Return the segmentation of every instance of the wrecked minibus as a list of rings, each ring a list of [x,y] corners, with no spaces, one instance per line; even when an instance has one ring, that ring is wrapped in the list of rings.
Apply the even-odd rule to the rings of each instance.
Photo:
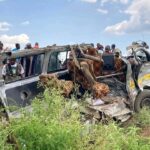
[[[81,86],[82,95],[87,90],[91,92],[90,90],[83,86],[85,84],[80,84],[75,78],[70,75],[71,71],[68,67],[69,60],[74,61],[76,65],[81,67],[81,63],[77,64],[78,60],[82,62],[81,74],[83,74],[84,78],[91,83],[94,81],[107,85],[109,88],[109,92],[101,97],[93,100],[93,97],[87,98],[88,105],[80,110],[82,114],[87,114],[98,120],[102,120],[108,117],[110,117],[116,120],[123,122],[129,119],[133,112],[138,112],[145,106],[150,106],[150,54],[146,48],[141,46],[141,47],[131,47],[128,49],[132,51],[132,55],[128,57],[119,57],[119,62],[122,62],[118,70],[116,62],[117,57],[113,54],[104,54],[100,57],[96,57],[96,59],[94,55],[85,54],[84,56],[81,52],[81,58],[76,55],[80,53],[80,48],[86,51],[86,48],[90,45],[72,46],[50,46],[49,47],[32,50],[23,50],[12,53],[9,57],[19,59],[25,71],[25,76],[19,80],[6,81],[1,78],[0,83],[0,104],[2,109],[1,113],[6,115],[8,118],[13,117],[18,115],[18,109],[24,107],[30,107],[32,101],[38,94],[43,92],[44,88],[41,86],[39,86],[40,76],[43,75],[48,75],[55,74],[59,80],[73,81]],[[84,68],[83,57],[87,57],[85,59],[97,61],[100,59],[100,66],[98,66],[100,73],[95,76],[87,73],[88,70]],[[75,51],[74,55],[75,59],[71,57],[73,51]],[[76,53],[77,50],[79,53]]]

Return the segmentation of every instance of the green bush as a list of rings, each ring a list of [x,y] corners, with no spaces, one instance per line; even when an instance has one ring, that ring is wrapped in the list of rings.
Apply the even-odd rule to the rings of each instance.
[[[71,109],[72,101],[68,102],[66,102],[64,98],[59,94],[61,92],[54,90],[46,90],[42,99],[42,100],[37,98],[34,102],[32,106],[33,106],[33,110],[31,114],[30,112],[24,111],[24,115],[21,119],[13,121],[12,123],[12,127],[15,135],[20,143],[21,149],[28,150],[57,150],[80,149],[81,143],[81,138],[80,134],[84,126],[80,123],[80,114],[79,110],[73,110]]]
[[[1,122],[0,124],[0,150],[12,150],[13,148],[11,144],[6,142],[8,141],[8,136],[10,133],[9,126],[5,125],[4,126]]]
[[[140,124],[142,126],[150,126],[150,109],[146,107],[144,108],[140,111],[141,112],[137,114],[136,113],[135,118],[139,125]]]
[[[46,89],[43,96],[35,99],[32,105],[32,112],[24,109],[22,111],[23,114],[21,118],[12,120],[8,126],[0,125],[0,150],[12,150],[12,145],[7,142],[8,136],[11,132],[17,139],[17,143],[19,143],[20,150],[100,150],[98,149],[105,150],[150,150],[150,139],[144,139],[138,135],[139,128],[135,127],[133,125],[127,128],[122,128],[113,122],[108,125],[96,124],[98,125],[87,123],[85,124],[80,121],[80,112],[77,107],[73,108],[74,103],[74,97],[68,101],[60,94],[59,90],[51,89],[52,90]],[[144,116],[149,118],[148,114]]]
[[[100,150],[98,149],[105,150],[146,150],[150,149],[150,139],[143,139],[137,134],[139,129],[135,127],[130,127],[126,129],[120,127],[114,123],[112,123],[108,125],[95,125],[93,128],[93,132],[90,138],[90,140],[95,141],[93,145],[89,145],[88,150]]]

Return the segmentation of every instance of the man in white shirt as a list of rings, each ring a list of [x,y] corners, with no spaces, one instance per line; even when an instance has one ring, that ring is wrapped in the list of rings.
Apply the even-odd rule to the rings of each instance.
[[[12,58],[8,60],[7,64],[4,65],[2,71],[2,73],[4,80],[10,81],[19,79],[23,78],[24,74],[24,70],[21,64],[17,63],[15,58]]]

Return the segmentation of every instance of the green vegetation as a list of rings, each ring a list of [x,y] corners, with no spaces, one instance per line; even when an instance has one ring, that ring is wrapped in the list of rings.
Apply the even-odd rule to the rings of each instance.
[[[135,119],[138,123],[138,125],[139,123],[141,127],[150,126],[150,113],[149,108],[145,108],[147,107],[143,108],[141,112],[140,113],[135,115]]]
[[[108,125],[104,125],[100,124],[96,125],[92,125],[87,123],[85,124],[80,121],[80,112],[77,107],[73,107],[74,103],[74,98],[68,101],[62,96],[60,94],[59,90],[52,89],[52,90],[47,89],[44,94],[42,98],[36,98],[32,105],[33,109],[32,112],[22,109],[23,114],[21,118],[9,121],[11,122],[7,125],[0,124],[0,150],[10,150],[14,149],[11,142],[8,142],[8,135],[13,135],[15,138],[20,150],[100,150],[98,149],[105,150],[150,150],[150,138],[147,138],[140,136],[141,128],[137,127],[136,124],[137,122],[141,123],[143,128],[145,126],[150,126],[150,121],[149,119],[150,113],[145,109],[139,114],[135,116],[136,123],[132,124],[125,128],[121,127],[113,122]]]

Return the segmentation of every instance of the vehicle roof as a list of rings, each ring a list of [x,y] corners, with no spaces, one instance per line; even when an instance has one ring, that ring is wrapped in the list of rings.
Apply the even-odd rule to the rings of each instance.
[[[58,51],[67,50],[68,46],[67,45],[65,46],[49,46],[44,48],[32,49],[26,49],[17,51],[12,53],[12,57],[19,57],[32,55],[41,54],[49,51],[53,51],[57,50]]]
[[[2,60],[8,57],[14,58],[19,57],[29,56],[33,55],[40,54],[50,51],[65,51],[69,49],[69,46],[67,45],[63,46],[49,46],[44,48],[32,49],[26,49],[13,52],[11,51],[5,51],[0,53],[0,56],[1,60]]]
[[[11,51],[7,51],[3,52],[0,54],[2,57],[3,59],[3,56],[4,56],[11,57],[7,54],[12,53],[11,58],[21,57],[35,55],[44,53],[50,51],[65,51],[70,49],[70,46],[77,46],[77,44],[73,44],[75,45],[71,45],[57,46],[48,46],[43,48],[33,49],[25,49],[13,52]],[[83,46],[90,46],[90,44],[80,44],[81,48]],[[7,57],[4,57],[5,58]]]

